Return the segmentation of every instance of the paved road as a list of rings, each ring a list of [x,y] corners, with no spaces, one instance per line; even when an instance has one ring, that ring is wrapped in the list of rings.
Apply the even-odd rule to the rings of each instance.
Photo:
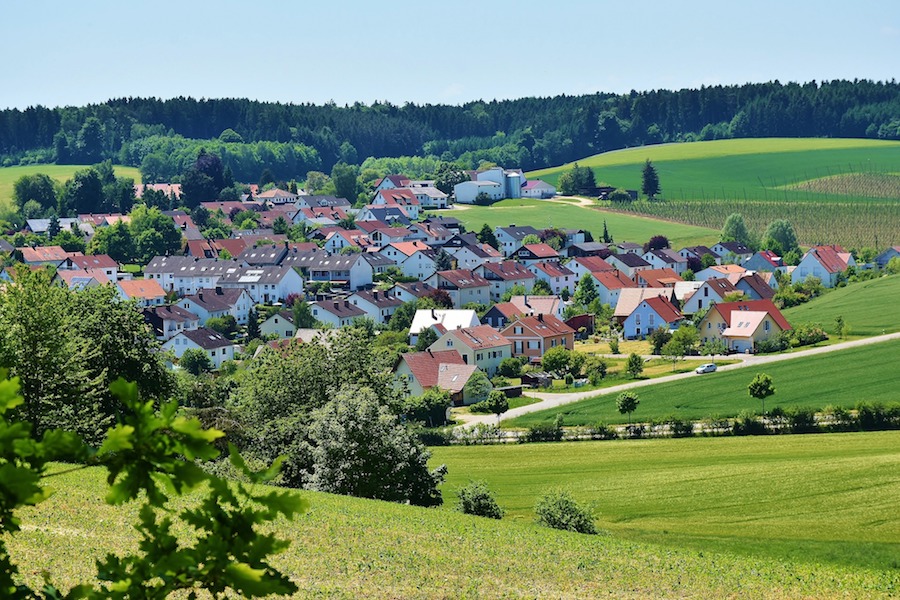
[[[524,395],[541,400],[539,402],[510,410],[502,415],[502,420],[511,419],[528,413],[556,407],[604,394],[617,393],[629,389],[700,376],[692,372],[636,381],[599,390],[564,393],[546,393],[529,391]],[[733,370],[788,360],[872,344],[900,338],[900,333],[894,333],[784,354],[764,355],[732,355],[727,358],[740,358],[743,362],[719,367],[719,371]],[[496,424],[497,420],[495,415],[485,415],[463,414],[456,417],[464,422],[460,426],[473,426],[479,423]]]

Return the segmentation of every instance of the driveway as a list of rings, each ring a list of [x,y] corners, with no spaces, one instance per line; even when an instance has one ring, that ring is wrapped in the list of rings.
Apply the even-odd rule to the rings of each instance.
[[[549,393],[529,391],[523,395],[539,399],[539,402],[508,411],[501,416],[501,420],[511,419],[529,413],[561,406],[603,394],[618,393],[625,390],[698,376],[695,372],[689,372],[652,379],[635,381],[598,390],[562,393]],[[783,354],[765,355],[732,355],[726,358],[740,358],[743,362],[719,367],[720,371],[733,370],[820,354],[877,343],[900,338],[900,332],[894,333]],[[497,424],[496,415],[461,414],[456,417],[464,422],[460,426],[470,427],[480,423]]]

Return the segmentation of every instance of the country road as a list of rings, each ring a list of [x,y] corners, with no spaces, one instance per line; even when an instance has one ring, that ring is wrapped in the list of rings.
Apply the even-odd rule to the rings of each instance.
[[[568,404],[603,394],[617,393],[625,390],[693,377],[701,376],[691,372],[651,379],[636,381],[598,390],[564,393],[546,393],[530,391],[524,395],[541,400],[539,402],[513,409],[503,414],[501,420],[511,419],[525,414]],[[732,355],[727,358],[740,358],[743,362],[719,367],[719,371],[733,370],[810,356],[892,340],[900,338],[900,332],[894,333],[784,354],[762,355]],[[480,423],[496,425],[497,419],[495,415],[459,414],[456,418],[463,421],[459,426],[470,427]]]

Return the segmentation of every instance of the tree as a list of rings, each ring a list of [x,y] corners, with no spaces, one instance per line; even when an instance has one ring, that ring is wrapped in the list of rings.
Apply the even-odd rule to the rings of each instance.
[[[61,231],[59,219],[56,215],[52,215],[49,221],[47,232],[47,236],[51,240],[57,236]]]
[[[489,394],[487,399],[485,402],[490,412],[496,415],[499,421],[501,414],[509,410],[509,403],[506,394],[498,390],[492,390]]]
[[[628,358],[626,366],[626,371],[631,378],[634,379],[638,378],[643,372],[643,360],[639,354],[631,353]]]
[[[717,264],[716,259],[711,253],[705,253],[701,258],[701,265],[702,269],[708,268]]]
[[[445,271],[453,269],[453,257],[442,248],[438,252],[435,258],[435,271]]]
[[[474,200],[474,204],[478,206],[488,206],[492,204],[494,200],[490,195],[482,191],[477,194]]]
[[[209,356],[204,350],[197,348],[187,348],[179,360],[179,365],[189,373],[197,377],[202,373],[208,372],[212,370],[213,366],[212,362]]]
[[[432,344],[438,340],[438,336],[434,329],[430,327],[428,327],[419,332],[415,348],[416,352],[425,352]]]
[[[103,201],[103,186],[98,172],[93,167],[76,171],[72,178],[66,182],[61,204],[60,216],[71,214],[87,214],[99,212]]]
[[[636,393],[629,391],[624,391],[617,396],[616,403],[617,410],[622,414],[627,414],[629,422],[631,421],[630,416],[636,409],[640,402],[638,395]]]
[[[277,235],[282,235],[287,234],[288,228],[289,230],[289,225],[287,221],[283,216],[279,215],[273,222],[273,233]]]
[[[180,253],[182,240],[180,231],[172,217],[165,215],[157,208],[151,208],[139,204],[131,213],[131,219],[129,227],[134,241],[136,258],[143,264],[147,264],[154,256],[174,255]]]
[[[540,524],[556,529],[587,534],[596,534],[597,532],[591,508],[580,504],[567,492],[561,491],[553,491],[542,496],[537,502],[534,509]]]
[[[224,169],[218,155],[206,153],[205,149],[200,149],[194,164],[187,169],[182,176],[181,187],[182,192],[181,199],[185,206],[192,210],[202,202],[215,200],[219,198],[220,192],[227,187],[224,176]]]
[[[704,344],[701,351],[704,355],[710,356],[715,365],[715,355],[723,355],[727,350],[725,343],[721,340],[714,337]]]
[[[519,359],[511,357],[502,360],[498,368],[498,373],[504,377],[511,378],[521,377],[522,362]]]
[[[522,240],[522,246],[528,245],[537,244],[541,243],[541,240],[539,236],[535,234],[527,234]]]
[[[235,317],[232,315],[226,315],[219,317],[211,317],[207,319],[205,326],[225,336],[229,336],[237,332],[237,323]]]
[[[424,298],[428,300],[433,307],[444,309],[453,309],[453,301],[448,291],[443,289],[438,288],[428,293]],[[425,308],[424,306],[420,308]]]
[[[17,179],[13,186],[13,200],[17,208],[21,212],[27,201],[34,201],[38,203],[43,211],[57,207],[58,202],[56,184],[48,175],[41,173],[37,173],[32,175],[25,175]]]
[[[447,162],[441,162],[438,167],[435,173],[435,187],[446,194],[452,195],[455,185],[471,180],[466,172]]]
[[[359,169],[354,165],[339,162],[332,167],[331,179],[335,187],[335,192],[338,197],[345,198],[352,202],[358,197],[358,181]]]
[[[651,201],[657,195],[661,193],[660,185],[657,171],[648,157],[642,171],[642,191]]]
[[[834,329],[836,333],[840,339],[844,339],[845,336],[849,334],[850,328],[843,318],[842,315],[838,315],[835,319],[834,323],[835,323]]]
[[[106,254],[118,262],[124,264],[131,263],[135,258],[136,250],[130,227],[122,220],[110,226],[99,228],[92,239],[88,248],[90,254]]]
[[[608,366],[607,362],[601,357],[593,355],[589,355],[586,359],[582,368],[592,385],[597,385],[606,377]]]
[[[732,241],[736,241],[748,246],[750,246],[751,238],[741,214],[733,213],[726,218],[721,234],[721,241],[725,242]]]
[[[479,369],[472,374],[469,380],[465,385],[463,390],[464,398],[467,403],[472,403],[485,401],[493,387],[491,383],[484,372]]]
[[[531,292],[534,295],[543,295],[547,296],[552,295],[552,291],[548,282],[542,279],[536,279],[533,285]]]
[[[594,173],[592,169],[588,167],[582,167],[575,163],[570,171],[562,174],[558,181],[558,186],[561,194],[566,195],[580,194],[585,195],[593,195],[596,191],[596,182]]]
[[[781,219],[773,221],[769,224],[763,237],[764,242],[763,247],[774,251],[776,246],[780,249],[779,255],[782,256],[786,253],[797,250],[799,250],[796,234],[790,221]]]
[[[447,408],[451,405],[450,393],[435,386],[428,389],[420,396],[410,396],[404,400],[402,412],[408,420],[421,422],[430,427],[442,425],[446,423]]]
[[[587,272],[582,275],[577,285],[574,296],[574,302],[579,305],[586,307],[590,305],[595,300],[599,298],[599,294],[592,275]]]
[[[758,373],[748,386],[749,395],[754,398],[761,400],[762,404],[762,413],[765,414],[765,399],[775,393],[775,390],[772,378],[768,375],[764,373]]]
[[[309,430],[311,449],[311,472],[308,487],[313,490],[425,506],[441,505],[442,499],[438,486],[444,479],[445,467],[429,470],[427,463],[431,454],[413,431],[400,424],[397,417],[381,404],[370,388],[339,391],[333,400],[317,413]]]
[[[502,519],[504,512],[499,506],[491,493],[483,481],[470,481],[470,483],[460,488],[457,492],[457,510],[466,514],[483,517],[497,519]]]
[[[559,373],[567,371],[569,367],[571,351],[562,346],[556,346],[546,351],[542,358],[542,367],[545,371]]]
[[[259,325],[259,316],[257,310],[254,308],[249,311],[247,329],[247,336],[248,340],[252,340],[261,338],[261,333]]]
[[[672,335],[672,340],[680,344],[683,350],[683,354],[689,354],[693,352],[699,343],[699,332],[695,326],[687,324],[682,324]]]
[[[678,360],[680,360],[685,355],[685,349],[682,343],[674,337],[664,345],[661,350],[661,355],[668,360],[672,362],[673,368],[672,366],[673,373],[675,370],[675,366]]]
[[[666,327],[660,326],[660,327],[651,332],[648,338],[652,347],[651,354],[660,354],[662,346],[666,344],[672,337],[672,335]]]
[[[86,249],[86,244],[83,238],[70,229],[66,229],[61,231],[51,239],[51,243],[61,247],[67,252],[79,252],[83,253]]]
[[[606,221],[604,218],[603,224],[602,243],[609,244],[613,243],[613,237],[609,234]]]
[[[487,244],[495,249],[499,249],[499,244],[493,231],[487,223],[485,223],[476,235],[479,242],[483,244]]]
[[[649,241],[645,243],[643,249],[644,253],[645,253],[651,250],[655,250],[669,248],[670,244],[668,238],[663,235],[656,235],[651,237]]]

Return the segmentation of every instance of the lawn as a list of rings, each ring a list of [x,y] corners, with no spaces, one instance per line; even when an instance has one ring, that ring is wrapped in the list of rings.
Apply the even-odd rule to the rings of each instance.
[[[0,209],[12,206],[13,185],[21,176],[43,173],[60,182],[70,179],[77,170],[84,169],[87,165],[67,165],[41,164],[34,165],[0,168]],[[139,169],[133,167],[115,166],[115,175],[133,178],[136,184],[141,184],[141,177]]]
[[[837,316],[842,316],[851,329],[851,335],[870,336],[900,331],[900,276],[895,275],[857,283],[852,283],[845,287],[834,289],[804,304],[784,310],[783,314],[792,323],[810,322],[821,324],[829,334],[834,334],[834,321]]]
[[[275,524],[276,533],[292,545],[272,562],[297,582],[303,598],[560,598],[614,596],[621,597],[750,597],[799,598],[844,596],[887,597],[898,584],[898,572],[719,552],[669,546],[679,528],[670,527],[665,515],[659,517],[671,534],[658,533],[660,544],[638,541],[639,535],[618,535],[627,522],[612,523],[614,504],[605,501],[598,523],[614,535],[587,536],[551,530],[533,524],[526,511],[533,501],[533,491],[552,481],[530,455],[520,468],[509,470],[511,454],[493,454],[495,449],[480,449],[467,455],[443,448],[435,459],[450,462],[451,478],[444,487],[448,504],[453,504],[453,489],[471,476],[488,476],[491,466],[476,459],[492,454],[505,462],[496,464],[509,474],[502,482],[494,477],[491,486],[502,490],[501,502],[515,512],[501,522],[462,515],[447,508],[431,509],[305,492],[311,509],[293,521]],[[137,545],[135,504],[112,508],[102,501],[105,491],[102,471],[91,469],[51,478],[56,494],[38,507],[21,510],[22,531],[10,537],[11,556],[23,566],[22,577],[38,586],[45,570],[64,588],[89,579],[94,571],[94,560],[111,551],[121,553]],[[589,451],[595,458],[620,448],[629,452],[618,459],[660,473],[677,464],[664,489],[681,490],[685,480],[699,475],[735,477],[748,474],[740,465],[753,453],[714,453],[721,466],[726,456],[732,459],[724,475],[703,464],[702,455],[665,452],[665,461],[657,460],[668,447],[664,444],[645,448],[637,444],[578,445],[576,451]],[[821,446],[832,451],[823,460],[827,466],[808,485],[821,484],[824,475],[843,468],[847,484],[873,484],[871,489],[856,492],[855,499],[877,514],[885,494],[897,495],[896,484],[890,484],[890,457],[838,443]],[[664,493],[626,484],[631,477],[604,467],[610,475],[603,487],[616,483],[616,503],[643,506],[648,494],[661,503]],[[750,472],[762,469],[774,476],[766,488],[747,488],[747,493],[771,491],[783,500],[788,490],[772,489],[784,476],[781,465],[762,460]],[[505,448],[521,457],[540,448],[546,456],[556,455],[552,471],[559,473],[560,456],[575,456],[568,445]],[[861,532],[857,540],[871,540],[874,549],[883,546],[882,538],[893,535],[891,521],[885,521]],[[724,498],[716,511],[714,495],[704,494],[695,512],[707,508],[715,523],[730,512]],[[821,509],[841,510],[848,498],[840,494]],[[871,434],[869,446],[891,447],[892,439]],[[780,522],[789,525],[807,522],[783,510]],[[837,523],[831,521],[828,528],[809,533],[819,539],[827,538]],[[848,508],[847,523],[855,524],[859,513]],[[800,537],[797,530],[786,526],[782,535]],[[645,483],[644,475],[635,469],[634,480]],[[697,449],[708,440],[690,440]],[[521,491],[515,493],[515,479],[522,481]],[[691,501],[682,497],[671,509]]]
[[[862,574],[869,569],[882,570],[900,584],[900,516],[895,505],[900,493],[900,432],[879,432],[739,438],[703,438],[434,448],[433,462],[449,466],[444,498],[451,502],[456,490],[471,479],[484,480],[513,520],[530,521],[535,500],[549,488],[568,489],[577,499],[595,504],[598,527],[610,532],[613,539],[636,540],[696,551],[698,556],[714,551],[795,563],[834,564],[855,568]]]
[[[629,241],[643,243],[655,235],[666,235],[675,249],[688,245],[711,245],[718,241],[718,232],[710,229],[639,216],[623,214],[574,204],[527,199],[500,201],[489,207],[469,206],[448,211],[447,215],[457,218],[471,231],[479,231],[485,222],[491,227],[515,225],[530,225],[539,230],[552,227],[590,230],[596,241],[602,233],[605,220],[609,232],[616,242]]]
[[[820,409],[830,405],[852,408],[857,401],[882,402],[897,402],[900,398],[898,391],[896,366],[900,360],[900,340],[881,343],[763,365],[697,376],[637,389],[641,403],[630,419],[644,422],[669,416],[697,420],[715,416],[724,417],[735,416],[745,409],[760,411],[760,403],[748,396],[747,386],[757,372],[765,372],[773,378],[777,393],[766,401],[766,408],[795,406]],[[531,413],[503,422],[510,427],[527,427],[540,423],[551,423],[558,412],[563,415],[565,425],[590,425],[601,421],[609,423],[625,423],[629,418],[618,413],[615,403],[616,394],[607,394],[555,408]]]

